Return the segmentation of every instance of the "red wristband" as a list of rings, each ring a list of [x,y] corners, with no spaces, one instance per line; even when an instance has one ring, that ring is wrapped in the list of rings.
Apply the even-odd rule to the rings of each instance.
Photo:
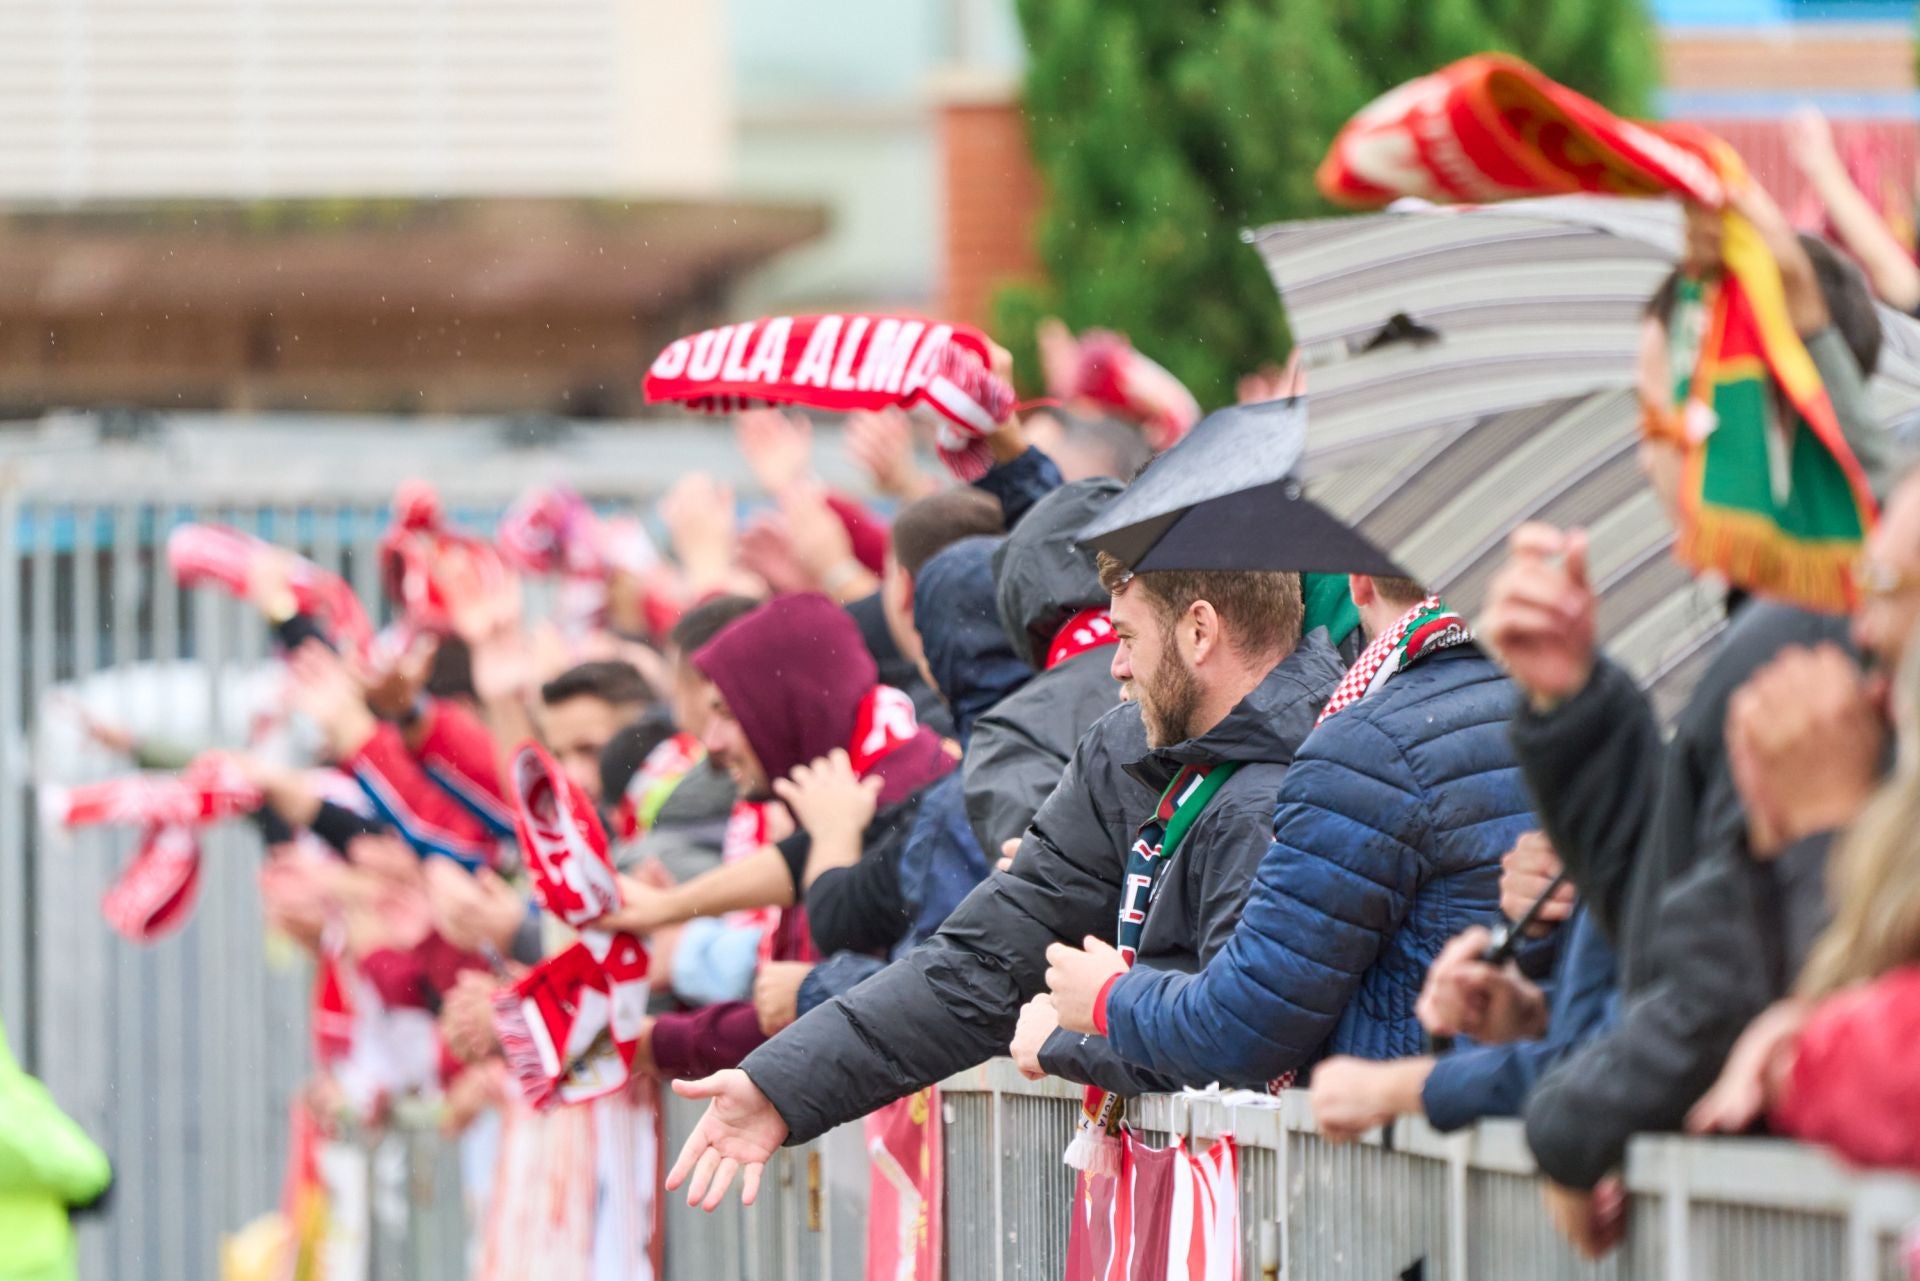
[[[1092,1010],[1092,1018],[1096,1031],[1103,1036],[1108,1035],[1107,1005],[1111,991],[1117,981],[1124,975],[1125,971],[1116,971],[1102,985],[1095,998]]]

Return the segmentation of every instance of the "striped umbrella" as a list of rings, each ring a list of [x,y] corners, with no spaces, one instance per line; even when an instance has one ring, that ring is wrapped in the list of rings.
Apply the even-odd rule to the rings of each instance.
[[[1642,308],[1679,253],[1680,217],[1673,203],[1560,197],[1481,207],[1402,207],[1377,215],[1280,223],[1248,233],[1282,296],[1309,373],[1311,408],[1304,471],[1314,496],[1469,615],[1478,612],[1511,530],[1528,519],[1590,528],[1602,643],[1671,710],[1685,696],[1725,618],[1721,591],[1693,580],[1670,556],[1671,528],[1636,467],[1638,407],[1632,384]],[[1920,413],[1920,323],[1882,307],[1888,338],[1872,391],[1876,408],[1888,422],[1906,423]]]

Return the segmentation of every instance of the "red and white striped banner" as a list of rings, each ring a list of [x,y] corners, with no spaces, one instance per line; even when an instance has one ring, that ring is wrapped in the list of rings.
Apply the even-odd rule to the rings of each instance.
[[[1193,1156],[1179,1138],[1167,1149],[1148,1148],[1130,1133],[1122,1133],[1121,1171],[1115,1176],[1080,1175],[1075,1194],[1065,1281],[1238,1281],[1241,1274],[1237,1178],[1237,1146],[1231,1136],[1222,1136],[1203,1155]]]

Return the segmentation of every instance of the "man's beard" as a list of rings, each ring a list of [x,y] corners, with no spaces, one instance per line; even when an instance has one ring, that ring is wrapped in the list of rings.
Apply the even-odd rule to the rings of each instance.
[[[1137,690],[1149,746],[1157,749],[1182,742],[1190,736],[1190,729],[1202,695],[1200,683],[1194,673],[1182,660],[1170,635],[1163,653],[1150,681],[1137,683]]]

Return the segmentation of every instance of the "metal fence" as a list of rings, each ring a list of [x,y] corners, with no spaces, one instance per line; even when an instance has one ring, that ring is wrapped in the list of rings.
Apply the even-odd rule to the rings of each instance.
[[[18,1053],[117,1162],[118,1186],[110,1211],[81,1229],[82,1277],[196,1281],[218,1276],[218,1237],[277,1204],[289,1105],[308,1064],[304,967],[268,956],[253,881],[258,839],[241,827],[209,831],[199,907],[183,932],[143,949],[109,933],[96,904],[132,847],[130,832],[51,836],[34,821],[33,787],[56,763],[45,721],[56,691],[83,693],[104,711],[171,738],[231,745],[244,731],[248,674],[267,658],[267,635],[247,609],[211,591],[182,593],[169,582],[161,555],[167,530],[183,520],[222,520],[294,547],[374,596],[374,549],[393,483],[411,474],[439,479],[455,514],[481,526],[531,481],[565,481],[600,501],[644,499],[686,469],[727,473],[740,465],[725,433],[674,425],[569,427],[527,442],[485,422],[181,419],[127,434],[81,418],[0,431],[0,1012]],[[1632,1153],[1633,1230],[1623,1254],[1599,1269],[1578,1265],[1550,1233],[1519,1135],[1508,1125],[1446,1140],[1414,1124],[1395,1127],[1392,1143],[1333,1149],[1316,1139],[1298,1098],[1274,1112],[1168,1099],[1142,1100],[1134,1119],[1150,1135],[1240,1135],[1248,1276],[1388,1278],[1424,1258],[1427,1278],[1897,1277],[1897,1232],[1920,1215],[1920,1192],[1903,1180],[1849,1178],[1818,1154],[1779,1143],[1645,1140]],[[947,1258],[954,1281],[1057,1278],[1064,1258],[1071,1181],[1061,1162],[1078,1094],[1057,1082],[1027,1084],[1000,1063],[946,1084]],[[852,1126],[775,1160],[762,1206],[704,1217],[671,1200],[666,1214],[669,1277],[842,1278],[862,1272],[867,1169],[861,1133]],[[370,1236],[375,1277],[454,1276],[462,1236],[456,1164],[443,1144],[418,1133],[405,1138],[400,1183],[407,1215],[377,1220]],[[60,759],[62,783],[127,767],[103,756]],[[669,1160],[698,1110],[671,1100]],[[829,481],[846,478],[825,438],[820,461]]]
[[[1557,1281],[1732,1281],[1906,1281],[1901,1235],[1920,1222],[1920,1181],[1852,1174],[1812,1148],[1777,1140],[1643,1138],[1632,1146],[1625,1174],[1631,1197],[1629,1233],[1622,1248],[1598,1266],[1580,1261],[1556,1236],[1540,1200],[1541,1187],[1516,1122],[1491,1122],[1451,1137],[1409,1120],[1356,1145],[1329,1145],[1315,1134],[1304,1093],[1295,1090],[1271,1107],[1233,1106],[1215,1099],[1154,1096],[1130,1109],[1142,1137],[1160,1145],[1176,1134],[1200,1146],[1229,1131],[1239,1140],[1244,1276],[1292,1281]],[[1061,1160],[1080,1100],[1079,1089],[1057,1080],[1027,1082],[1004,1059],[944,1082],[945,1237],[947,1281],[1051,1281],[1064,1273],[1073,1179]],[[862,1275],[861,1211],[868,1183],[858,1126],[847,1126],[812,1144],[780,1152],[769,1169],[759,1205],[743,1210],[734,1202],[710,1217],[669,1202],[666,1245],[668,1281],[738,1276],[763,1281]],[[700,1110],[676,1099],[667,1112],[669,1156],[690,1130]]]
[[[249,698],[271,679],[267,631],[251,610],[213,590],[180,591],[163,561],[167,531],[183,521],[221,521],[275,540],[344,575],[369,603],[377,600],[375,551],[394,484],[412,475],[436,480],[456,521],[483,531],[527,484],[562,481],[605,504],[647,500],[683,471],[701,468],[744,482],[728,431],[685,424],[513,424],[428,419],[240,418],[201,415],[128,421],[80,416],[0,427],[0,1013],[16,1053],[114,1159],[118,1182],[109,1213],[86,1220],[79,1234],[83,1277],[197,1281],[218,1276],[218,1237],[277,1204],[289,1108],[309,1063],[305,964],[268,954],[253,878],[261,847],[252,829],[236,824],[206,832],[198,908],[182,932],[144,949],[113,936],[98,913],[100,897],[133,850],[134,832],[50,833],[35,820],[36,781],[80,782],[131,768],[56,732],[62,696],[81,696],[105,716],[186,746],[238,746],[247,738]],[[821,470],[842,483],[846,466],[823,438]]]

